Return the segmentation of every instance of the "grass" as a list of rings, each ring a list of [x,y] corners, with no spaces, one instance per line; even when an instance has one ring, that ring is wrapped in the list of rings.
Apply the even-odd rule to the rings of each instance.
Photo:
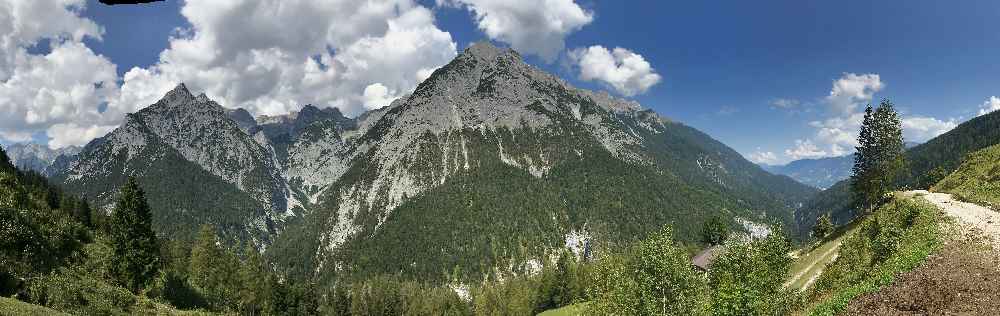
[[[582,315],[586,309],[588,303],[576,303],[578,304],[569,305],[561,308],[549,310],[538,314],[538,316],[571,316]]]
[[[46,307],[35,305],[17,300],[12,298],[0,297],[0,316],[17,315],[23,315],[32,316],[37,315],[41,316],[56,315],[70,315]]]
[[[936,207],[922,200],[907,198],[897,195],[893,200],[870,214],[859,223],[855,233],[851,234],[844,239],[838,258],[824,271],[808,294],[805,314],[816,315],[834,315],[843,311],[852,300],[861,295],[877,291],[883,287],[892,283],[899,274],[914,269],[926,260],[927,256],[940,247],[941,237],[939,224],[941,218]]]
[[[956,171],[946,177],[931,189],[935,191],[951,193],[957,198],[964,201],[986,206],[996,210],[1000,211],[1000,145],[996,145],[971,153]]]
[[[858,229],[857,221],[850,224],[839,229],[825,240],[811,246],[810,248],[801,250],[800,254],[792,266],[789,272],[791,279],[785,284],[786,288],[795,289],[802,291],[806,289],[812,279],[819,276],[824,270],[828,264],[832,262],[837,258],[838,250],[844,239],[853,234]]]

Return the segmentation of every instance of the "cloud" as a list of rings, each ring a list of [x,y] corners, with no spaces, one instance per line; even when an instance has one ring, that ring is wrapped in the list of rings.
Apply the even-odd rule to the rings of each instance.
[[[588,48],[582,48],[574,50],[569,53],[570,60],[579,68],[579,76],[581,80],[590,81],[599,81],[607,85],[619,93],[628,96],[632,96],[644,93],[652,86],[660,82],[661,78],[652,67],[642,56],[624,48],[617,47],[610,51],[602,46],[595,45]]]
[[[785,155],[793,160],[828,157],[831,154],[819,148],[810,140],[797,139],[795,142],[795,147],[785,150]]]
[[[582,8],[572,0],[438,0],[437,5],[458,7],[465,6],[473,15],[478,28],[492,39],[510,44],[516,50],[522,53],[540,56],[548,62],[553,62],[565,46],[565,39],[569,34],[578,30],[593,21],[594,14]]]
[[[771,101],[770,103],[773,108],[783,109],[786,110],[790,110],[798,107],[801,103],[799,100],[795,99],[782,98],[778,98]]]
[[[930,117],[914,116],[902,118],[901,123],[903,130],[904,139],[908,141],[913,141],[921,143],[938,136],[956,127],[958,124],[957,120],[953,119],[946,121]]]
[[[121,93],[108,107],[120,112],[130,112],[152,103],[178,82],[185,82],[192,90],[201,91],[224,106],[245,108],[256,114],[281,114],[296,110],[304,104],[339,108],[350,116],[383,104],[384,100],[373,102],[370,87],[380,87],[380,99],[393,100],[410,91],[434,70],[450,61],[458,52],[450,34],[437,28],[431,11],[409,0],[377,1],[294,1],[261,0],[257,1],[187,1],[180,12],[191,23],[191,28],[170,39],[169,48],[161,53],[159,62],[150,68],[134,68],[125,74]]]
[[[792,160],[807,158],[815,158],[841,156],[852,152],[857,144],[857,134],[862,123],[864,114],[859,107],[863,104],[870,103],[875,93],[881,90],[885,85],[878,74],[866,74],[844,73],[841,77],[833,81],[830,93],[822,100],[830,109],[830,116],[823,119],[809,122],[809,126],[816,129],[815,133],[811,138],[796,140],[793,148],[785,150],[785,155]]]
[[[834,81],[830,93],[824,100],[831,110],[829,116],[823,119],[809,122],[808,125],[816,129],[812,138],[795,140],[795,146],[785,151],[785,155],[790,159],[814,158],[840,156],[852,153],[857,145],[857,137],[864,115],[861,105],[872,101],[874,94],[880,91],[885,85],[878,74],[864,74],[844,73],[841,78]],[[924,142],[948,131],[959,125],[956,119],[943,120],[935,118],[916,115],[901,115],[901,125],[905,141]]]
[[[97,126],[93,125],[87,126],[81,126],[75,123],[60,123],[52,126],[47,129],[48,135],[52,138],[48,144],[50,148],[57,149],[69,146],[79,146],[84,145],[92,139],[103,136],[113,130],[117,126]]]
[[[21,141],[43,132],[49,136],[49,147],[81,144],[106,133],[121,122],[125,113],[134,112],[155,102],[179,82],[185,82],[191,90],[203,92],[227,108],[243,107],[256,114],[282,114],[299,109],[304,104],[339,108],[348,115],[384,105],[410,91],[435,70],[457,56],[456,45],[450,34],[438,28],[431,11],[411,0],[365,1],[357,0],[308,0],[280,1],[194,0],[182,2],[181,13],[191,26],[177,31],[152,67],[132,68],[119,79],[116,66],[105,57],[93,53],[82,41],[84,37],[100,40],[104,30],[91,20],[80,17],[85,4],[83,0],[25,1],[0,0],[0,113],[0,135],[3,139]],[[43,55],[28,54],[27,48],[49,38],[51,52]]]
[[[775,165],[779,163],[779,159],[775,153],[768,151],[761,151],[760,148],[757,148],[757,151],[751,154],[747,158],[752,162],[758,164]]]
[[[99,111],[98,107],[117,92],[117,67],[106,58],[95,53],[81,42],[86,36],[100,41],[103,30],[92,21],[78,16],[84,8],[84,1],[18,1],[0,0],[0,112],[4,113],[0,118],[0,137],[10,141],[27,141],[35,134],[45,132],[49,138],[49,147],[61,147],[67,144],[80,144],[75,135],[59,132],[50,128],[62,124],[84,124],[94,136],[115,122]],[[44,39],[49,39],[49,52],[40,54],[30,54],[26,48],[37,44]]]
[[[978,115],[983,115],[991,113],[994,111],[1000,110],[1000,97],[992,96],[986,100],[980,107]]]
[[[873,95],[883,89],[885,85],[882,82],[878,74],[864,74],[844,73],[841,77],[833,82],[833,87],[825,100],[834,112],[840,115],[850,115],[856,112],[860,104],[872,101]]]

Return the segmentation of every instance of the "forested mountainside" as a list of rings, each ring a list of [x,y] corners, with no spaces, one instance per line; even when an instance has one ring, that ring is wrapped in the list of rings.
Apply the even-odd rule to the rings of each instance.
[[[921,144],[908,149],[906,153],[908,172],[897,181],[901,186],[911,188],[928,188],[933,185],[945,175],[955,170],[970,153],[1000,143],[1000,111],[979,116],[962,123],[952,130]],[[841,181],[816,195],[797,211],[795,216],[799,235],[806,236],[818,217],[829,212],[836,224],[846,223],[857,216],[857,212],[853,206],[850,190],[850,179]]]
[[[446,273],[462,278],[480,278],[494,272],[523,272],[549,260],[551,255],[568,248],[580,253],[588,248],[626,243],[670,223],[681,240],[694,241],[698,227],[709,218],[719,214],[732,223],[760,223],[791,227],[793,210],[817,191],[784,176],[771,175],[708,135],[644,109],[635,103],[580,89],[524,63],[516,52],[481,43],[471,46],[447,65],[437,70],[411,94],[385,107],[349,119],[336,110],[305,106],[300,112],[274,117],[252,117],[245,110],[224,108],[204,95],[193,96],[183,84],[149,107],[129,115],[119,128],[87,145],[78,155],[61,158],[49,168],[53,181],[107,209],[125,178],[133,176],[146,191],[157,232],[166,237],[191,240],[200,224],[212,225],[228,241],[250,241],[294,277],[340,277],[386,273],[439,281]]]
[[[12,164],[17,167],[26,170],[32,170],[36,172],[44,174],[48,166],[55,162],[57,158],[64,155],[71,156],[79,152],[83,148],[76,146],[69,146],[58,149],[51,149],[47,146],[35,143],[16,143],[10,145],[5,148]]]
[[[479,279],[492,273],[529,271],[562,249],[570,248],[580,253],[582,245],[612,245],[627,242],[669,223],[676,227],[681,240],[693,240],[698,226],[712,215],[783,225],[791,223],[790,211],[816,191],[789,178],[769,174],[724,145],[691,128],[662,117],[635,104],[577,88],[524,63],[516,52],[480,43],[468,48],[449,64],[435,71],[414,93],[373,114],[345,144],[343,173],[318,198],[316,208],[280,237],[268,254],[297,276],[361,276],[384,273],[439,280],[450,277]]]
[[[793,161],[784,165],[767,165],[761,166],[766,170],[775,174],[788,176],[804,184],[812,186],[821,189],[826,189],[840,181],[850,177],[853,164],[853,155],[845,155],[845,156],[811,159],[804,159]]]

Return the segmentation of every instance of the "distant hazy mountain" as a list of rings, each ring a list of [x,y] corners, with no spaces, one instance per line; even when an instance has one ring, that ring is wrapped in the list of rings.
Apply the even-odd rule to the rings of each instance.
[[[40,173],[45,173],[46,168],[54,162],[59,156],[64,155],[70,156],[74,155],[80,151],[82,147],[76,146],[70,146],[54,150],[44,145],[33,143],[17,143],[7,146],[6,150],[14,166],[20,169],[28,169],[36,171]]]
[[[764,169],[775,174],[786,175],[804,184],[818,188],[825,189],[842,180],[850,177],[853,164],[853,155],[844,155],[846,156],[814,159],[804,159],[794,161],[785,165],[763,165]]]
[[[181,84],[157,103],[127,117],[121,127],[87,145],[79,155],[56,161],[54,180],[107,206],[126,176],[137,176],[151,202],[157,232],[180,238],[190,237],[200,224],[215,225],[226,237],[252,241],[295,277],[344,277],[354,274],[393,273],[435,280],[456,273],[462,277],[481,277],[496,269],[523,271],[565,249],[578,252],[586,245],[598,244],[608,247],[637,238],[670,223],[680,239],[695,240],[704,220],[720,214],[735,224],[752,222],[792,226],[794,208],[818,191],[786,177],[769,174],[725,145],[692,128],[641,108],[637,103],[577,88],[524,62],[516,52],[481,43],[472,46],[420,84],[413,93],[385,107],[348,119],[336,110],[308,106],[290,115],[253,118],[244,110],[226,110],[203,94],[195,97]]]

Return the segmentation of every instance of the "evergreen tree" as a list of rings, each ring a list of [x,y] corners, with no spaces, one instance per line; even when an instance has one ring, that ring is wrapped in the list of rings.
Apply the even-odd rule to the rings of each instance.
[[[855,163],[852,169],[851,186],[855,202],[864,209],[869,210],[878,205],[885,195],[896,188],[896,183],[905,166],[905,159],[903,155],[904,145],[902,136],[901,123],[892,103],[884,99],[876,110],[869,105],[866,109],[858,139],[859,144],[856,148]]]
[[[832,233],[834,229],[834,226],[832,222],[830,213],[826,213],[818,218],[817,221],[813,227],[813,236],[818,239],[822,239],[826,237]]]
[[[159,270],[159,252],[158,241],[151,227],[152,223],[151,213],[143,192],[134,178],[130,177],[120,191],[117,203],[112,214],[110,232],[113,244],[113,257],[111,261],[114,266],[113,270],[118,280],[123,286],[136,293],[143,289],[147,283],[155,277]]]

